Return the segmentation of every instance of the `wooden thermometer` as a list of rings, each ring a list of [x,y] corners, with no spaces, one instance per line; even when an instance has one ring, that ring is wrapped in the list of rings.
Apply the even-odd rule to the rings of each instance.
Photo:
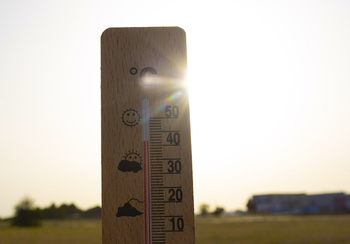
[[[104,244],[152,244],[195,244],[194,223],[193,192],[189,106],[187,87],[185,83],[187,61],[186,52],[186,36],[182,29],[174,27],[158,28],[109,28],[101,36],[101,80],[102,148],[102,223]]]

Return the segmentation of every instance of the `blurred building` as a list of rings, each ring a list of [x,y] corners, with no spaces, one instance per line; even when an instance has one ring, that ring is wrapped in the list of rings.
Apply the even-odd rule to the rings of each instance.
[[[298,213],[302,212],[306,205],[307,201],[306,194],[271,194],[267,195],[257,195],[253,196],[253,202],[255,206],[255,211],[258,213]]]
[[[327,194],[309,195],[308,198],[308,207],[307,212],[312,213],[326,213],[324,214],[333,213],[343,213],[347,212],[347,207],[346,205],[348,196],[343,193],[330,193],[332,194]]]
[[[256,195],[253,196],[252,200],[256,213],[265,214],[283,213],[288,214],[333,214],[350,213],[350,195],[346,195],[345,193],[330,193],[328,194],[319,194],[315,195],[299,194],[278,194]]]

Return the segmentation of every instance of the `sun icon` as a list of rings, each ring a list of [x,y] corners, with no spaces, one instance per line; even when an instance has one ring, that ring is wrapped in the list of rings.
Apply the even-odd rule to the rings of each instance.
[[[139,112],[134,109],[128,109],[123,113],[122,117],[121,117],[125,125],[130,126],[134,126],[138,124],[141,118]]]
[[[131,153],[129,150],[129,153],[124,156],[125,160],[129,161],[130,162],[136,162],[140,164],[141,164],[141,155],[136,152],[135,153],[132,149]]]

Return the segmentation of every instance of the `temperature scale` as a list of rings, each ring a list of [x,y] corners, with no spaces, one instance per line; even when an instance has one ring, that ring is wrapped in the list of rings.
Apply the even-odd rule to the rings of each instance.
[[[151,28],[110,28],[103,33],[101,39],[101,96],[102,140],[102,215],[103,243],[158,244],[195,244],[194,225],[193,190],[190,127],[188,94],[185,82],[187,64],[185,31],[176,27],[153,27]]]

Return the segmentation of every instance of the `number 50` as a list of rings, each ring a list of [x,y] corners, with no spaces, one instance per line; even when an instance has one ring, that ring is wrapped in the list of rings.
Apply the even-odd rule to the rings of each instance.
[[[167,105],[169,106],[166,106],[166,111],[165,109],[166,115],[165,113],[166,117],[173,117],[177,118],[179,115],[179,110],[178,106],[174,105],[174,106]]]

